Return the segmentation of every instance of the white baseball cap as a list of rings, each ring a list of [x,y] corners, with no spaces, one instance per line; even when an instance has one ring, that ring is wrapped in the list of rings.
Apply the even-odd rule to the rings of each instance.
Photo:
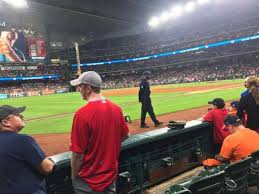
[[[101,76],[97,73],[93,71],[88,71],[86,72],[85,72],[78,77],[78,79],[71,80],[70,83],[73,86],[77,86],[81,84],[85,84],[91,86],[101,88],[102,86],[102,81]]]

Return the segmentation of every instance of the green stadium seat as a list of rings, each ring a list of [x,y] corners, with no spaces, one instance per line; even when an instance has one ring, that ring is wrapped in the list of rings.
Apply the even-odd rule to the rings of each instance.
[[[169,190],[166,190],[164,194],[192,194],[192,192],[186,188],[180,185],[173,185],[175,186],[171,186]]]
[[[46,181],[49,183],[47,189],[47,194],[55,194],[53,193],[68,194],[66,193],[72,194],[74,193],[73,190],[71,178],[71,171],[70,164],[71,152],[67,152],[65,153],[56,155],[51,157],[52,160],[55,161],[56,165],[54,172],[47,176]]]
[[[165,192],[165,194],[192,194],[192,192],[188,190],[185,190],[173,192],[168,190],[168,191]]]
[[[254,152],[251,155],[252,160],[249,173],[248,180],[248,185],[251,186],[257,186],[259,192],[259,150]]]
[[[222,171],[217,173],[203,177],[198,177],[197,179],[193,179],[189,184],[189,185],[188,189],[194,194],[219,194],[224,193],[225,189],[224,179],[225,175],[224,171]]]
[[[248,175],[252,159],[253,158],[249,157],[247,158],[242,160],[236,163],[228,165],[225,169],[226,174],[225,178],[226,182],[226,194],[242,194],[246,193],[248,185]]]

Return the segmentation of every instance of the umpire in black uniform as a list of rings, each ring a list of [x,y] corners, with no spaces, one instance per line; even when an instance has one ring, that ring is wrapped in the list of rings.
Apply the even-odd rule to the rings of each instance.
[[[149,80],[150,72],[144,72],[144,78],[140,83],[139,88],[140,86],[139,93],[139,102],[142,103],[141,112],[141,123],[140,127],[143,128],[149,128],[149,126],[147,126],[145,122],[146,114],[148,112],[151,118],[155,125],[155,127],[157,127],[163,123],[157,120],[155,115],[153,109],[151,102],[150,96],[151,92],[150,89],[150,85],[148,81]]]

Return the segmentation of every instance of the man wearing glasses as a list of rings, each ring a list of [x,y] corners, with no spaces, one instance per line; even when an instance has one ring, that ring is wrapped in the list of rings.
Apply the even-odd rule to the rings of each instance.
[[[23,118],[21,114],[26,108],[25,106],[17,108],[12,106],[4,105],[0,107],[0,194],[42,194],[46,193],[46,188],[44,176],[52,171],[54,165],[52,161],[47,158],[39,146],[32,137],[18,133],[25,125]]]

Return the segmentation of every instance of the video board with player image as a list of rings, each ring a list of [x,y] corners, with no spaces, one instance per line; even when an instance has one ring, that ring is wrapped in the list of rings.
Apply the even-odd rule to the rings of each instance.
[[[25,38],[23,32],[4,31],[0,31],[0,62],[26,62],[26,43]]]
[[[46,56],[46,44],[44,39],[42,38],[33,38],[35,37],[26,38],[23,33],[24,32],[8,31],[0,31],[0,62],[30,62],[36,60],[44,60]]]

